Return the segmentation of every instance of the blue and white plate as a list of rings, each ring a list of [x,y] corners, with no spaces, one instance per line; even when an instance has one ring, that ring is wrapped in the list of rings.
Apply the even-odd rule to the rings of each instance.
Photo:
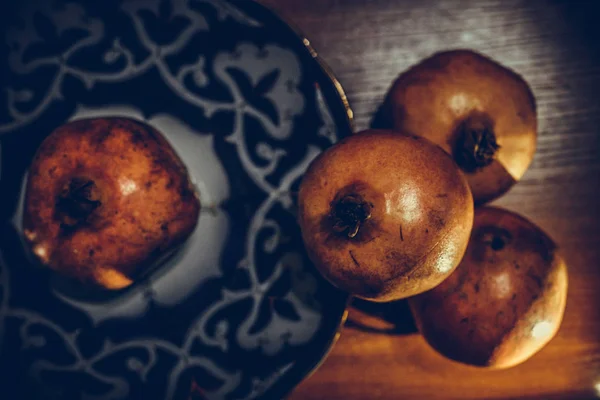
[[[308,42],[268,10],[252,1],[232,2],[221,0],[27,1],[14,2],[16,10],[5,33],[8,54],[0,57],[0,288],[0,394],[15,393],[15,399],[230,399],[281,398],[318,364],[333,343],[344,317],[348,297],[325,282],[306,258],[294,213],[295,193],[306,167],[318,153],[349,132],[351,113],[339,84],[323,67]],[[146,121],[165,134],[186,164],[202,198],[203,210],[195,233],[177,253],[139,283],[122,292],[103,297],[87,297],[67,287],[51,272],[34,266],[23,247],[21,227],[23,192],[27,169],[39,144],[51,131],[67,121],[92,116],[127,116]]]

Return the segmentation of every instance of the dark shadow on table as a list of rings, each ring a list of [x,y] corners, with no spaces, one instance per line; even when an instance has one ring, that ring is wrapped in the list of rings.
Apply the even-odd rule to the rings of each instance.
[[[405,335],[417,333],[418,331],[406,300],[402,300],[386,303],[376,303],[354,298],[349,308],[349,314],[346,322],[345,327],[354,329],[369,333],[376,333],[392,335]]]
[[[370,129],[392,129],[392,123],[389,117],[386,113],[385,102],[378,107],[378,108],[372,118],[370,124]]]

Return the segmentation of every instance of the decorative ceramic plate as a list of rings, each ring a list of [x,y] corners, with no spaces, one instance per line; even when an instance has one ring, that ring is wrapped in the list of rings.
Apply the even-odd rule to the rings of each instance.
[[[347,297],[322,280],[305,255],[294,213],[295,193],[305,168],[320,151],[350,132],[350,113],[338,83],[323,68],[307,42],[264,7],[249,1],[236,3],[219,0],[148,0],[79,2],[47,1],[14,3],[26,4],[6,29],[7,57],[0,58],[3,79],[0,95],[0,375],[1,397],[14,392],[14,398],[151,399],[191,398],[224,399],[281,398],[319,363],[334,341],[345,313]],[[51,272],[35,266],[23,246],[21,227],[23,195],[27,169],[39,144],[53,129],[70,120],[94,116],[124,116],[143,120],[163,132],[185,162],[202,198],[203,209],[197,228],[186,244],[142,281],[125,290],[101,296],[87,296]]]

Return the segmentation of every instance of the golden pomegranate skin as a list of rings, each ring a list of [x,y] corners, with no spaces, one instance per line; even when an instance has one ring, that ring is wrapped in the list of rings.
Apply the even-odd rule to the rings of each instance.
[[[529,86],[521,76],[487,57],[471,50],[452,50],[434,54],[400,75],[391,87],[384,106],[387,123],[397,130],[423,136],[440,146],[452,156],[466,175],[476,203],[480,204],[493,200],[506,192],[522,177],[534,157],[537,137],[537,122],[535,98]]]
[[[390,301],[414,295],[432,288],[449,275],[459,262],[466,248],[473,220],[473,201],[467,182],[450,157],[439,147],[420,137],[393,132],[372,130],[348,137],[327,150],[314,160],[303,179],[299,192],[299,211],[298,216],[304,242],[310,258],[325,277],[336,286],[358,297],[376,301]]]
[[[24,235],[33,253],[42,264],[83,283],[106,289],[121,289],[133,283],[136,277],[168,250],[188,237],[196,226],[200,209],[199,199],[188,176],[187,169],[161,133],[146,124],[128,118],[94,118],[74,121],[61,126],[49,135],[40,146],[29,169],[26,191],[23,219]]]
[[[486,207],[476,210],[472,236],[464,258],[451,276],[432,290],[408,300],[417,325],[424,337],[431,346],[447,357],[460,362],[482,367],[497,368],[508,368],[523,362],[535,354],[551,340],[559,329],[565,309],[568,283],[566,266],[555,245],[547,235],[531,222],[516,214],[499,208]]]

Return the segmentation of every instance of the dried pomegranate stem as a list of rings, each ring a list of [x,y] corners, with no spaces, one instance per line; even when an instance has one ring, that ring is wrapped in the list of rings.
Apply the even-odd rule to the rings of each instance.
[[[94,198],[96,193],[96,185],[94,181],[90,179],[77,177],[70,180],[56,199],[56,215],[61,224],[61,228],[66,229],[74,229],[87,221],[88,217],[101,205],[100,201]]]
[[[344,234],[349,238],[353,238],[357,235],[362,224],[366,221],[371,218],[371,210],[372,206],[368,203],[359,194],[347,194],[331,203],[331,207],[330,216],[333,222],[333,230],[337,233]]]
[[[488,165],[493,161],[495,154],[500,147],[497,143],[495,135],[491,124],[478,118],[468,118],[459,128],[459,135],[457,143],[454,150],[454,156],[455,160],[460,167],[467,172],[474,172],[479,169]]]
[[[481,232],[480,235],[482,242],[490,247],[495,251],[499,251],[503,249],[512,242],[512,236],[510,232],[505,229],[499,227],[493,226],[489,226],[480,228]]]

